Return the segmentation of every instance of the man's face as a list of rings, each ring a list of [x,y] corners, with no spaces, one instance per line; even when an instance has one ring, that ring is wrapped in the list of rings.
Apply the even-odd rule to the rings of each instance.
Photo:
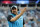
[[[17,9],[13,9],[12,12],[13,14],[17,14]]]

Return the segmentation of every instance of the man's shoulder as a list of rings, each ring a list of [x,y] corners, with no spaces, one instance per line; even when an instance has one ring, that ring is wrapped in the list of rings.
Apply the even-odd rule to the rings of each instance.
[[[8,15],[7,20],[10,21],[10,20],[13,16],[12,15]]]
[[[8,15],[8,17],[14,17],[12,15]]]

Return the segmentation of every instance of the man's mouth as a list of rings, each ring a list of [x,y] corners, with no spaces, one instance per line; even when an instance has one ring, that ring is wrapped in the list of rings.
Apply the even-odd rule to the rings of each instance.
[[[16,13],[18,12],[13,12]]]

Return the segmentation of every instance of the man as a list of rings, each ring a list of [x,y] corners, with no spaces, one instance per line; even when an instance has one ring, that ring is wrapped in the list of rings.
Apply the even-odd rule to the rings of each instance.
[[[24,22],[23,19],[23,15],[22,17],[23,14],[26,10],[26,8],[23,9],[20,14],[17,14],[17,6],[12,6],[11,10],[11,14],[7,17],[8,21],[9,27],[23,27],[25,23],[22,22]]]

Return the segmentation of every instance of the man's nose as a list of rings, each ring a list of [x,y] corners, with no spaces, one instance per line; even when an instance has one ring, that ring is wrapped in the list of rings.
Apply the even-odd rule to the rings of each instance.
[[[17,10],[12,10],[15,11]]]

